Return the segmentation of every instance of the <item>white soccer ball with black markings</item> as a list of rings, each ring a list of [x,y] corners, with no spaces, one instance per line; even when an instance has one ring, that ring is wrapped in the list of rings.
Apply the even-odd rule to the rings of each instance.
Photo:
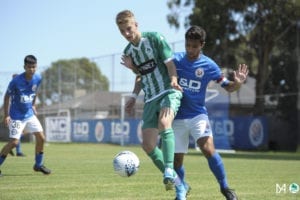
[[[121,151],[114,157],[113,161],[113,165],[115,173],[123,177],[129,177],[133,175],[138,171],[140,163],[139,159],[136,154],[130,151]]]

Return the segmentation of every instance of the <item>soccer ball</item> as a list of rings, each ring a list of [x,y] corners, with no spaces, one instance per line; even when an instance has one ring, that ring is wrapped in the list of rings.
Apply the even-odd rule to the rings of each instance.
[[[115,173],[123,177],[129,177],[133,175],[138,171],[140,163],[139,159],[136,155],[136,154],[130,151],[121,151],[114,157],[113,161],[113,165]]]

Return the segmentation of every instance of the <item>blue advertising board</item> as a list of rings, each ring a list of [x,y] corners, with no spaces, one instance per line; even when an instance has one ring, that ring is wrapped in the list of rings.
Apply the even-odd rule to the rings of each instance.
[[[232,144],[232,148],[236,149],[249,150],[255,149],[266,146],[268,142],[268,130],[267,121],[265,117],[236,117],[231,119],[233,120],[235,126],[234,127],[234,132]]]
[[[104,120],[72,120],[71,125],[71,140],[74,142],[88,142],[111,143],[119,143],[124,142],[124,144],[137,144],[141,143],[141,133],[140,120],[125,120],[122,127],[122,121],[118,120],[102,119]]]
[[[257,149],[258,147],[266,145],[268,140],[267,133],[268,132],[266,119],[262,117],[238,117],[234,118],[216,117],[212,117],[210,121],[213,132],[214,141],[216,149],[237,149],[246,150]],[[114,120],[105,119],[101,120],[73,120],[71,123],[71,141],[76,142],[108,143],[123,144],[139,144],[142,142],[141,129],[141,121],[136,119],[125,120],[123,123],[119,120]],[[190,141],[190,147],[195,147],[195,143],[192,138]]]

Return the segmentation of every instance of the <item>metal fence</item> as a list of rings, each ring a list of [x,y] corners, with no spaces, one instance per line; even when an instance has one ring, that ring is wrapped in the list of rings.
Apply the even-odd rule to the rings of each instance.
[[[96,63],[100,70],[102,74],[108,78],[109,82],[109,92],[128,92],[132,91],[134,83],[135,76],[132,72],[122,65],[120,65],[122,52],[118,53],[114,53],[107,55],[100,55],[96,57],[87,58],[91,61]],[[4,71],[0,70],[0,107],[3,103],[4,94],[8,85],[8,84],[11,79],[13,74],[22,72],[22,68],[21,65],[19,71]],[[176,51],[184,51],[184,41],[178,41],[176,42],[170,43],[173,50]],[[76,84],[72,83],[75,79],[73,80],[60,80],[65,83],[60,85],[60,87],[73,87],[70,89],[76,89]],[[51,66],[38,66],[39,74]],[[63,88],[48,88],[46,89],[51,90],[55,93],[59,94],[59,90]],[[47,77],[43,77],[43,82],[48,82]],[[94,90],[99,90],[100,88],[95,84]],[[74,77],[76,77],[75,71],[71,71],[74,73]],[[57,75],[57,81],[60,81]]]

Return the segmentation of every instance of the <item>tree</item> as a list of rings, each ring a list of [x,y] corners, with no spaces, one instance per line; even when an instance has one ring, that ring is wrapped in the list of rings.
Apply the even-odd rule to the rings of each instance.
[[[298,55],[295,54],[296,48],[296,42],[291,43],[289,38],[296,38],[295,32],[300,15],[300,5],[299,1],[291,0],[247,0],[243,1],[235,0],[226,0],[222,1],[214,0],[187,0],[183,3],[179,0],[169,0],[168,3],[171,12],[167,17],[169,23],[176,28],[180,28],[180,15],[184,7],[192,7],[192,13],[185,17],[184,27],[191,25],[199,25],[205,28],[208,34],[207,41],[204,52],[213,58],[222,66],[236,66],[238,61],[247,59],[247,63],[250,68],[250,75],[256,77],[256,100],[254,108],[254,114],[260,115],[264,113],[264,95],[266,92],[266,86],[273,83],[268,83],[269,79],[276,70],[276,66],[280,63],[271,63],[273,53],[282,54],[284,49],[286,58],[291,61],[289,64],[298,67],[292,62],[297,60]],[[293,70],[286,70],[286,82],[293,86],[297,85],[295,76],[298,74],[293,72]],[[285,92],[294,92],[296,87],[288,87],[294,89]]]
[[[74,98],[77,91],[88,92],[92,92],[98,90],[108,91],[109,86],[109,82],[107,77],[102,74],[99,68],[96,63],[90,61],[86,58],[79,58],[81,59],[59,60],[53,63],[52,63],[50,67],[42,73],[43,78],[41,95],[40,96],[42,103],[50,104],[54,102],[63,101],[69,100]]]
[[[266,107],[265,97],[270,96],[275,103],[276,107],[271,113],[272,118],[275,122],[270,125],[273,129],[273,133],[280,136],[276,138],[288,138],[292,142],[287,143],[286,149],[293,150],[297,147],[297,136],[300,143],[300,134],[298,122],[299,114],[297,112],[297,101],[300,106],[299,84],[296,82],[300,80],[299,74],[300,58],[299,52],[300,28],[300,0],[225,0],[221,1],[215,0],[186,0],[183,2],[179,0],[169,0],[168,5],[171,11],[167,18],[170,25],[180,29],[181,23],[181,15],[186,13],[184,8],[190,7],[193,11],[184,18],[184,26],[197,25],[204,27],[208,34],[207,41],[204,52],[215,59],[221,66],[234,67],[239,63],[243,62],[247,63],[250,68],[250,75],[256,79],[256,97],[253,114],[256,115],[266,115],[265,105]]]

